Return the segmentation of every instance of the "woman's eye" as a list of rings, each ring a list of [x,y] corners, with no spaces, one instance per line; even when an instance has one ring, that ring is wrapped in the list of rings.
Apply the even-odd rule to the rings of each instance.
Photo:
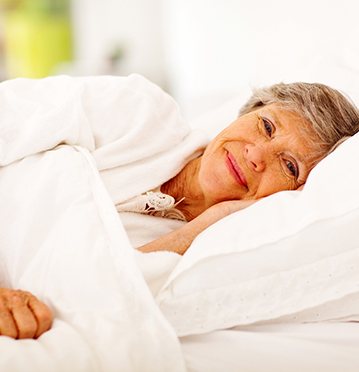
[[[264,128],[266,132],[269,137],[272,137],[274,130],[272,123],[267,119],[266,118],[262,118]]]
[[[285,160],[286,167],[287,167],[292,176],[295,176],[293,177],[298,178],[298,169],[296,165],[291,161],[287,160]]]

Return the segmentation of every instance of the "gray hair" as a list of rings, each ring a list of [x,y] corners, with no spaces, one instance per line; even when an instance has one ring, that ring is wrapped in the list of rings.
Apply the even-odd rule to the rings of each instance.
[[[240,115],[246,114],[266,105],[275,104],[282,108],[299,114],[304,120],[302,129],[304,134],[317,150],[312,156],[312,164],[316,163],[322,158],[332,151],[341,143],[354,134],[359,131],[359,110],[351,101],[338,91],[323,84],[298,82],[288,84],[280,83],[264,88],[255,90],[247,102],[240,110]]]

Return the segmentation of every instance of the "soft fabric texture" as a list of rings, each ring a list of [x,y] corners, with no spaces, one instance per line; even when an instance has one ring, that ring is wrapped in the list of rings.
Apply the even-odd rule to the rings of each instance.
[[[230,372],[244,371],[249,372],[278,371],[303,372],[357,372],[359,364],[359,354],[357,350],[359,343],[359,324],[346,322],[322,322],[320,323],[293,324],[287,323],[245,326],[237,329],[222,330],[205,334],[188,336],[181,339],[181,343],[185,358],[188,371],[193,372],[217,372],[221,371]]]
[[[0,286],[28,290],[50,305],[54,312],[55,322],[53,328],[37,340],[15,341],[6,337],[0,337],[1,350],[0,363],[2,369],[8,371],[115,371],[185,371],[184,364],[178,340],[175,333],[159,310],[144,279],[114,204],[154,188],[177,173],[207,140],[200,134],[191,133],[179,114],[176,103],[158,87],[137,74],[129,77],[107,77],[81,78],[55,77],[41,80],[17,79],[0,84],[0,218],[1,222],[0,245]]]
[[[217,329],[260,322],[286,321],[295,322],[312,322],[337,319],[348,320],[359,320],[359,238],[357,232],[359,220],[359,197],[358,188],[359,178],[356,166],[359,155],[359,134],[345,141],[338,149],[319,163],[311,173],[303,191],[287,191],[278,193],[264,199],[244,210],[227,217],[210,227],[197,238],[173,272],[156,298],[161,308],[179,335],[208,332]]]
[[[53,328],[38,339],[16,341],[7,337],[0,337],[0,364],[3,371],[119,371],[185,371],[180,348],[176,335],[157,307],[135,260],[133,249],[122,226],[116,210],[102,182],[92,158],[85,150],[63,145],[53,150],[31,156],[0,169],[0,191],[1,199],[0,218],[2,228],[0,238],[1,286],[26,289],[37,295],[53,309],[55,318]]]
[[[3,365],[12,366],[16,362],[7,360],[7,355],[25,355],[16,361],[17,371],[31,360],[44,371],[52,361],[60,371],[72,366],[78,371],[127,369],[142,371],[144,366],[156,370],[184,370],[175,335],[187,335],[258,322],[289,321],[313,321],[333,319],[358,319],[358,241],[354,233],[359,216],[359,200],[355,167],[358,156],[358,136],[353,137],[317,166],[311,175],[303,192],[282,192],[267,198],[247,209],[221,220],[198,237],[183,258],[173,254],[136,254],[137,264],[114,205],[157,187],[177,173],[207,141],[198,131],[192,133],[182,120],[172,99],[157,87],[138,75],[126,78],[112,77],[78,78],[60,77],[41,80],[18,79],[0,84],[0,121],[1,209],[2,232],[0,239],[2,285],[28,289],[55,308],[56,326],[39,340],[45,344],[29,340],[18,342],[2,337]],[[158,310],[143,279],[144,274],[163,313],[172,325],[175,333]],[[152,231],[137,238],[137,244],[156,235]],[[164,229],[176,228],[174,221]]]
[[[14,79],[0,84],[0,167],[29,155],[51,149],[61,143],[81,146],[91,151],[106,187],[115,203],[121,202],[157,187],[178,173],[199,148],[203,148],[209,140],[200,131],[192,132],[181,116],[176,102],[157,86],[139,75],[133,74],[128,77],[103,76],[78,78],[63,76],[40,79]]]
[[[182,221],[186,221],[184,214],[180,210],[176,208],[185,198],[183,197],[176,201],[175,198],[170,195],[162,193],[159,186],[158,190],[151,191],[141,194],[122,203],[116,204],[116,208],[119,213],[124,212],[132,212],[151,215],[153,216],[166,218],[169,219],[176,219]]]

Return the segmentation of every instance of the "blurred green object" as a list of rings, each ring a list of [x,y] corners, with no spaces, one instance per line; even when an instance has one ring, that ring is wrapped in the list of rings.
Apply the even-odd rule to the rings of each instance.
[[[7,73],[10,78],[22,76],[27,77],[38,78],[50,75],[56,72],[57,67],[61,64],[71,61],[72,57],[72,43],[71,20],[68,0],[12,0],[6,0],[7,11],[5,11],[4,23],[5,37],[5,56]]]

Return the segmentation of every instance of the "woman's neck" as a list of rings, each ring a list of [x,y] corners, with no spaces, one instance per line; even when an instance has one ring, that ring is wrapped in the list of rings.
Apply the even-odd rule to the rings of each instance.
[[[182,202],[178,204],[176,208],[182,212],[188,221],[193,219],[203,212],[206,208],[201,188],[198,182],[198,174],[200,167],[201,157],[191,160],[175,177],[174,177],[165,183],[160,188],[161,192],[171,195],[177,200],[179,200],[184,197],[185,198]]]

